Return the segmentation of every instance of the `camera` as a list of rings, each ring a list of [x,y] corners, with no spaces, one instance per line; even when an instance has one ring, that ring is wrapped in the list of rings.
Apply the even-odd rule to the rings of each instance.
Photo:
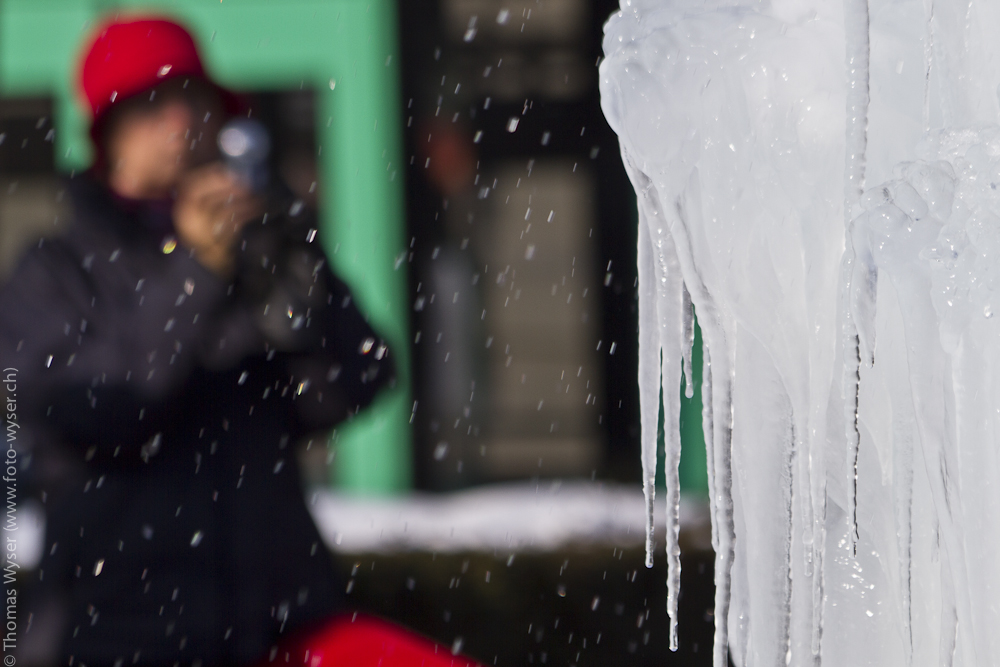
[[[217,138],[218,147],[227,168],[239,176],[255,193],[262,193],[268,188],[270,177],[268,167],[268,159],[272,145],[269,134],[263,123],[247,118],[235,118],[227,122],[221,129]]]

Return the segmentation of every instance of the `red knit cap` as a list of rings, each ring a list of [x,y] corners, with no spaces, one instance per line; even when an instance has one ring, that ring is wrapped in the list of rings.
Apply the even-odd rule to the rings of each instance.
[[[122,21],[112,19],[99,26],[96,39],[87,51],[80,74],[80,85],[91,111],[94,125],[114,105],[176,77],[204,77],[204,69],[195,44],[190,34],[181,26],[168,20],[150,19]]]

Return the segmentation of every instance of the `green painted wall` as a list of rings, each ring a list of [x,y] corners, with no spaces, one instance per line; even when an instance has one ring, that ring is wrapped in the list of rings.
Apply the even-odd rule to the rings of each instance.
[[[684,375],[679,388],[680,400],[679,428],[681,441],[681,454],[678,471],[681,491],[686,494],[706,497],[709,492],[705,438],[703,430],[702,398],[703,354],[703,347],[701,330],[695,317],[693,348],[692,346],[692,374],[693,397],[687,398],[685,394],[688,378]],[[658,429],[656,485],[660,488],[665,488],[665,458],[664,454],[665,440],[664,414],[661,407],[658,420]],[[662,406],[663,393],[661,389],[660,397]]]
[[[701,330],[696,320],[694,341],[692,348],[692,381],[694,393],[690,399],[685,396],[684,387],[688,379],[684,379],[681,390],[680,432],[682,445],[681,461],[679,465],[680,485],[683,492],[708,496],[708,481],[705,438],[703,431],[702,399],[703,349]]]
[[[65,171],[87,167],[92,155],[75,88],[76,65],[94,22],[109,14],[158,14],[179,19],[194,32],[211,75],[222,85],[241,90],[261,90],[309,86],[317,92],[317,129],[320,171],[325,199],[322,212],[327,253],[336,270],[351,285],[357,301],[374,326],[390,340],[399,370],[398,388],[385,393],[374,407],[336,432],[335,482],[346,489],[366,493],[387,493],[410,487],[412,467],[410,409],[412,403],[405,265],[395,262],[406,250],[395,6],[391,0],[168,0],[104,2],[97,0],[0,0],[0,94],[7,96],[51,96],[55,97],[56,160]]]

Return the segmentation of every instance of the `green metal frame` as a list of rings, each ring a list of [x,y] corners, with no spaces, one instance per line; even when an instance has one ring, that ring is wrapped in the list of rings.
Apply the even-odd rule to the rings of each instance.
[[[176,17],[193,31],[211,75],[222,85],[245,91],[309,86],[317,92],[317,129],[320,171],[325,199],[322,214],[327,254],[336,270],[350,285],[372,324],[390,340],[400,374],[397,387],[380,398],[378,404],[335,432],[335,483],[356,492],[387,493],[410,487],[412,463],[410,418],[411,384],[405,265],[397,261],[406,251],[404,212],[399,85],[395,6],[391,0],[169,0],[102,2],[95,0],[0,0],[0,94],[7,96],[50,96],[55,99],[55,148],[58,167],[67,171],[87,167],[93,155],[87,134],[88,120],[81,112],[75,85],[76,65],[94,22],[112,13]]]

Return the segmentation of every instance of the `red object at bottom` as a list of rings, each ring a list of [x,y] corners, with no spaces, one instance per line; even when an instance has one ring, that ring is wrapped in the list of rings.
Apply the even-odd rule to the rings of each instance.
[[[290,650],[282,651],[262,667],[281,665],[312,667],[480,667],[479,663],[460,655],[454,655],[451,650],[402,627],[377,618],[355,615],[335,619],[301,639]]]

